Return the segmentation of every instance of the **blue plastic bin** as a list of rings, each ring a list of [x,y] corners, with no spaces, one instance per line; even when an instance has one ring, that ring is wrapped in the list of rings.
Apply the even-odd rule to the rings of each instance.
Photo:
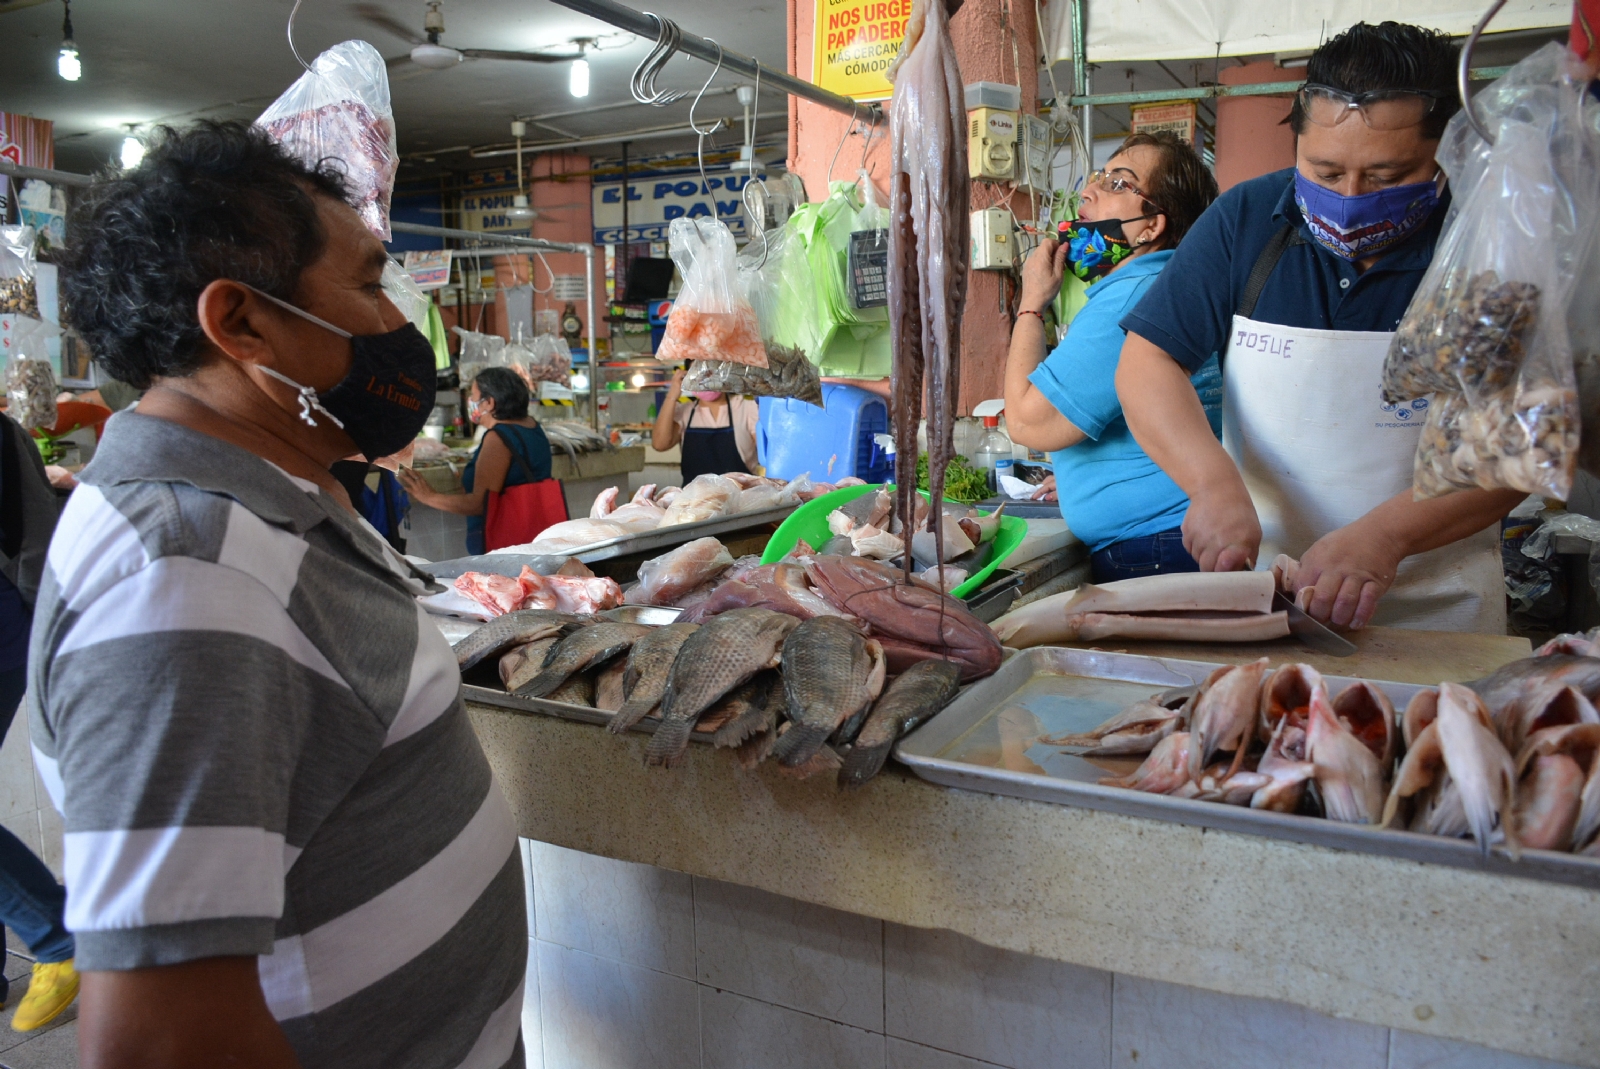
[[[761,398],[757,437],[758,455],[769,477],[791,479],[808,472],[814,481],[833,481],[853,475],[870,483],[887,482],[892,476],[892,458],[873,438],[890,430],[886,402],[873,393],[848,385],[824,383],[822,387],[824,408],[791,398]]]

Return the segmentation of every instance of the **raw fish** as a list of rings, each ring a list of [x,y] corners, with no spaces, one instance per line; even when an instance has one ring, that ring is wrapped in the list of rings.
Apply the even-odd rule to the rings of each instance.
[[[1190,720],[1189,774],[1191,779],[1198,781],[1202,772],[1219,751],[1232,752],[1234,756],[1229,775],[1241,767],[1256,730],[1262,683],[1269,662],[1265,657],[1245,665],[1231,666],[1208,679],[1209,687],[1198,696]]]
[[[624,600],[629,604],[670,606],[678,604],[678,599],[720,575],[734,564],[734,558],[716,538],[708,537],[691,541],[661,556],[645,562],[638,569],[639,583],[628,591]]]
[[[659,526],[664,527],[702,521],[737,512],[741,491],[737,483],[723,475],[703,474],[691,481],[673,500],[660,520]]]
[[[661,700],[675,659],[684,641],[698,629],[698,624],[677,622],[657,629],[635,641],[626,660],[623,687],[625,700],[607,726],[610,731],[616,733],[626,730],[655,709]]]
[[[500,615],[520,609],[527,594],[518,579],[489,573],[467,572],[456,578],[453,583],[455,590],[482,605],[493,615]]]
[[[725,574],[725,578],[707,598],[681,615],[679,620],[701,622],[733,609],[759,607],[788,614],[802,620],[818,616],[848,616],[845,612],[823,598],[808,585],[806,568],[800,564],[780,562],[744,570],[735,567]]]
[[[499,654],[512,647],[557,634],[566,635],[576,628],[593,622],[587,618],[572,614],[533,610],[517,610],[498,617],[479,627],[453,647],[461,670],[466,671],[488,657]]]
[[[1440,684],[1436,725],[1446,765],[1458,790],[1469,827],[1482,852],[1487,853],[1497,828],[1505,836],[1509,850],[1515,855],[1518,849],[1514,823],[1510,818],[1515,805],[1515,771],[1512,758],[1501,743],[1479,696],[1464,686],[1446,682]]]
[[[550,650],[541,673],[516,692],[529,697],[546,697],[563,685],[568,678],[588,668],[600,665],[611,658],[628,650],[636,640],[654,630],[648,626],[606,620],[587,627],[564,639]]]
[[[1135,771],[1120,777],[1103,777],[1098,781],[1100,785],[1126,788],[1159,794],[1169,794],[1190,782],[1188,770],[1191,735],[1187,732],[1176,732],[1162,740]]]
[[[881,648],[856,627],[835,616],[823,616],[802,622],[785,640],[782,655],[782,671],[791,729],[780,737],[773,756],[788,767],[800,766],[814,756],[831,736],[859,714],[863,714],[882,690],[885,672]]]
[[[532,543],[519,547],[511,547],[511,551],[524,551],[538,553],[567,553],[599,543],[627,536],[635,530],[629,526],[609,519],[598,519],[582,518],[557,523],[541,532]]]
[[[893,681],[874,704],[846,756],[839,774],[839,786],[844,787],[860,787],[880,771],[892,747],[900,737],[940,711],[955,695],[959,686],[959,669],[950,662],[929,660],[915,664]]]

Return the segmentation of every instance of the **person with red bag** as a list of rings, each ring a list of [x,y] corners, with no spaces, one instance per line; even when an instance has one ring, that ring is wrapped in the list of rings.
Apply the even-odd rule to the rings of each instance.
[[[433,490],[410,468],[400,468],[399,478],[408,495],[423,505],[467,517],[467,553],[478,554],[531,541],[545,528],[568,519],[561,484],[551,477],[552,454],[547,435],[529,412],[530,393],[524,381],[511,369],[495,367],[482,370],[472,383],[467,415],[487,430],[473,458],[462,472],[463,494],[444,494]]]

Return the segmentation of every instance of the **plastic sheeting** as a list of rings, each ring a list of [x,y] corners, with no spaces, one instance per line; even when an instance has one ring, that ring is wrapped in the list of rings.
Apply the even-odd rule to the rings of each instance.
[[[1402,6],[1390,0],[1088,0],[1088,57],[1091,62],[1203,58],[1312,50],[1327,38],[1357,22],[1397,19],[1458,35],[1467,35],[1488,6],[1487,0],[1409,0]],[[1491,23],[1491,32],[1569,25],[1572,9],[1570,0],[1510,0]],[[1049,52],[1057,60],[1072,59],[1071,0],[1049,0],[1043,11]]]

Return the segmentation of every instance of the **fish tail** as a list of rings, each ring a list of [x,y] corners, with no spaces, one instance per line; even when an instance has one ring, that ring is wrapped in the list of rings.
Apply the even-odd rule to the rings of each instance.
[[[788,731],[779,738],[772,754],[781,764],[792,768],[803,764],[818,753],[832,730],[830,726],[810,724],[798,721],[791,724]]]
[[[739,746],[748,739],[761,731],[767,722],[767,712],[763,709],[754,709],[745,711],[716,730],[712,740],[714,747],[723,748]]]
[[[628,700],[613,715],[607,726],[608,731],[615,733],[621,733],[632,727],[644,718],[652,709],[656,707],[655,703]]]
[[[777,737],[775,729],[769,728],[758,733],[739,745],[735,750],[735,757],[740,767],[746,771],[753,770],[770,755]]]
[[[689,744],[693,725],[692,721],[678,719],[664,720],[651,739],[646,752],[646,764],[653,766],[675,767],[680,763]]]
[[[831,747],[824,747],[817,750],[813,755],[803,762],[793,765],[780,764],[777,770],[781,775],[802,780],[816,776],[835,772],[841,768],[841,759]]]
[[[514,692],[520,696],[543,698],[560,688],[564,684],[571,673],[564,669],[547,669]]]
[[[892,744],[887,741],[881,744],[853,747],[845,757],[838,778],[838,783],[841,788],[859,788],[881,771]]]

